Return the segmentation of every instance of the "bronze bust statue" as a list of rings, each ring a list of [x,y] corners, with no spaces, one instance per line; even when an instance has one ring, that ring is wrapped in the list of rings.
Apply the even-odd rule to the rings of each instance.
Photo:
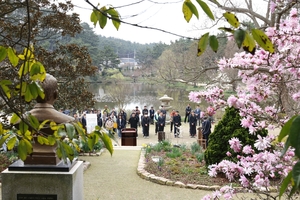
[[[48,120],[56,122],[58,124],[70,122],[75,121],[73,117],[66,115],[54,109],[53,105],[55,101],[58,97],[58,90],[57,92],[58,87],[56,78],[49,74],[46,74],[46,78],[41,84],[44,91],[45,97],[44,99],[37,97],[37,103],[34,107],[30,112],[33,116],[37,118],[41,122],[45,121],[43,120]],[[56,149],[56,145],[51,146],[47,145],[41,145],[35,139],[35,143],[31,145],[33,145],[33,151],[31,155],[27,156],[27,158],[24,162],[24,164],[35,164],[50,165],[54,165],[58,164],[60,160],[58,158],[55,153]],[[50,128],[44,128],[42,131],[44,135],[49,135],[53,134],[53,130]]]

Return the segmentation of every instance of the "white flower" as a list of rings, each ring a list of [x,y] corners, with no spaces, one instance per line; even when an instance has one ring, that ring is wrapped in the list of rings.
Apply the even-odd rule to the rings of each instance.
[[[265,150],[266,148],[270,147],[270,143],[268,139],[264,137],[263,138],[259,135],[257,135],[258,139],[256,141],[254,145],[258,150]]]

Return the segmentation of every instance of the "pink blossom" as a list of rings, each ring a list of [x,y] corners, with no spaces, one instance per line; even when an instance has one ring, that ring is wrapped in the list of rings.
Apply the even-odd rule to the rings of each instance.
[[[226,155],[229,157],[231,157],[232,154],[228,151],[227,153],[226,151]]]
[[[240,152],[242,147],[242,145],[238,138],[233,138],[229,140],[230,148],[234,150],[234,152]]]
[[[264,138],[259,135],[257,135],[258,139],[256,141],[254,145],[258,150],[264,150],[270,147],[270,141],[266,138]]]
[[[246,145],[245,147],[244,145],[242,152],[246,154],[253,154],[254,152],[254,151],[250,145]]]
[[[273,1],[271,1],[270,4],[270,10],[273,14],[275,12],[276,6],[275,2]]]
[[[239,180],[243,187],[248,188],[250,185],[248,179],[243,175],[242,175]]]

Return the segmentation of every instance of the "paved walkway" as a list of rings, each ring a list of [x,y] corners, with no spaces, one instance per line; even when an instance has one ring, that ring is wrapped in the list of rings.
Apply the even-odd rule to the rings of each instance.
[[[199,199],[209,192],[209,191],[194,190],[161,185],[148,181],[139,177],[136,172],[141,150],[132,150],[129,148],[116,148],[112,157],[108,152],[103,153],[100,157],[80,157],[91,163],[90,167],[84,174],[84,194],[85,200],[100,200],[104,199],[109,200],[166,200]]]
[[[142,144],[152,143],[154,144],[158,142],[158,136],[154,134],[154,126],[150,126],[150,137],[147,139],[143,138],[141,134],[141,129],[138,130],[139,136],[137,140],[137,147],[119,146],[121,143],[120,138],[116,144],[113,156],[110,156],[109,152],[105,152],[99,157],[79,157],[91,163],[90,167],[84,174],[84,192],[85,200],[96,200],[100,199],[125,200],[155,200],[159,199],[164,200],[201,199],[204,195],[209,193],[209,191],[205,191],[189,189],[160,185],[140,178],[136,173],[141,151],[140,151]],[[168,124],[165,130],[166,134],[166,139],[170,140],[173,144],[190,144],[197,141],[197,138],[190,138],[188,132],[188,124],[183,124],[182,129],[183,137],[179,138],[174,138],[174,134],[170,134],[170,130]]]

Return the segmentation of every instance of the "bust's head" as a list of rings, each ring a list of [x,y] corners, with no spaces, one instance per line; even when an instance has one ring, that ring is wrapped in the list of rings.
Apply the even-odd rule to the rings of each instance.
[[[58,93],[57,88],[58,88],[57,79],[51,75],[50,74],[46,74],[46,77],[43,82],[40,83],[44,91],[45,97],[44,99],[43,99],[39,97],[37,98],[37,102],[40,103],[46,103],[53,104],[54,102],[58,97]]]

